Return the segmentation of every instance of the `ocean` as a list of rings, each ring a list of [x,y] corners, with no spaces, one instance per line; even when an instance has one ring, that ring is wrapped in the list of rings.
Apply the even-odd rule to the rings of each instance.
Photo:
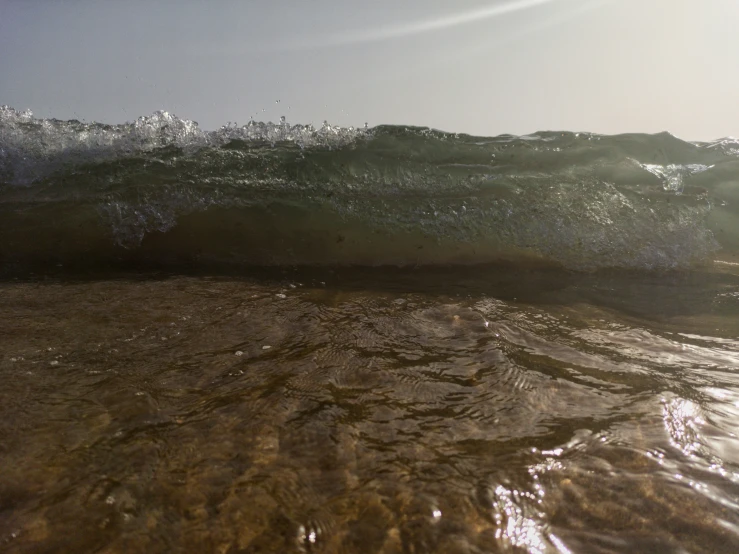
[[[687,142],[670,135],[541,132],[525,136],[478,137],[407,126],[350,128],[253,122],[208,131],[164,111],[116,125],[44,119],[3,106],[0,110],[0,552],[133,552],[473,554],[495,552],[558,553],[718,553],[739,551],[739,193],[739,141]]]

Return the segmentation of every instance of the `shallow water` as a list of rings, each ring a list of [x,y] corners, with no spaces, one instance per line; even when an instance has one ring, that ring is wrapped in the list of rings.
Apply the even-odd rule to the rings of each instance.
[[[729,272],[648,274],[617,273],[577,274],[562,271],[482,267],[449,269],[289,270],[240,275],[124,275],[79,279],[69,275],[0,282],[0,552],[446,553],[523,552],[730,552],[739,550],[739,441],[735,435],[739,406],[739,277]]]

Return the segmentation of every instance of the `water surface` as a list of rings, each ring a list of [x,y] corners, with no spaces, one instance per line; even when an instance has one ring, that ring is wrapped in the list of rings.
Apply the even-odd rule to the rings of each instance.
[[[581,274],[558,270],[499,267],[452,268],[271,270],[237,275],[128,274],[102,277],[40,276],[0,282],[0,552],[442,553],[539,552],[731,552],[739,549],[739,445],[735,432],[739,409],[739,275],[720,271],[649,274],[616,272]]]

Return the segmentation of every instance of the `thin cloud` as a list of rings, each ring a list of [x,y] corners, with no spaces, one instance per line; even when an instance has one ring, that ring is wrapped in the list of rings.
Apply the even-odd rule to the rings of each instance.
[[[556,0],[518,0],[501,4],[497,3],[486,7],[453,14],[438,18],[405,23],[401,25],[392,25],[339,34],[325,37],[321,40],[307,44],[292,45],[296,48],[314,48],[376,42],[390,39],[399,38],[452,28],[461,25],[486,20],[552,3]]]

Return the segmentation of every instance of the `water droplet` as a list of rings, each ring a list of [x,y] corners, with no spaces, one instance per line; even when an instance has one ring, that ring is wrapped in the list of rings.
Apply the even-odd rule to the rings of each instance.
[[[238,357],[243,356],[244,352],[239,350],[235,352],[235,355]]]

